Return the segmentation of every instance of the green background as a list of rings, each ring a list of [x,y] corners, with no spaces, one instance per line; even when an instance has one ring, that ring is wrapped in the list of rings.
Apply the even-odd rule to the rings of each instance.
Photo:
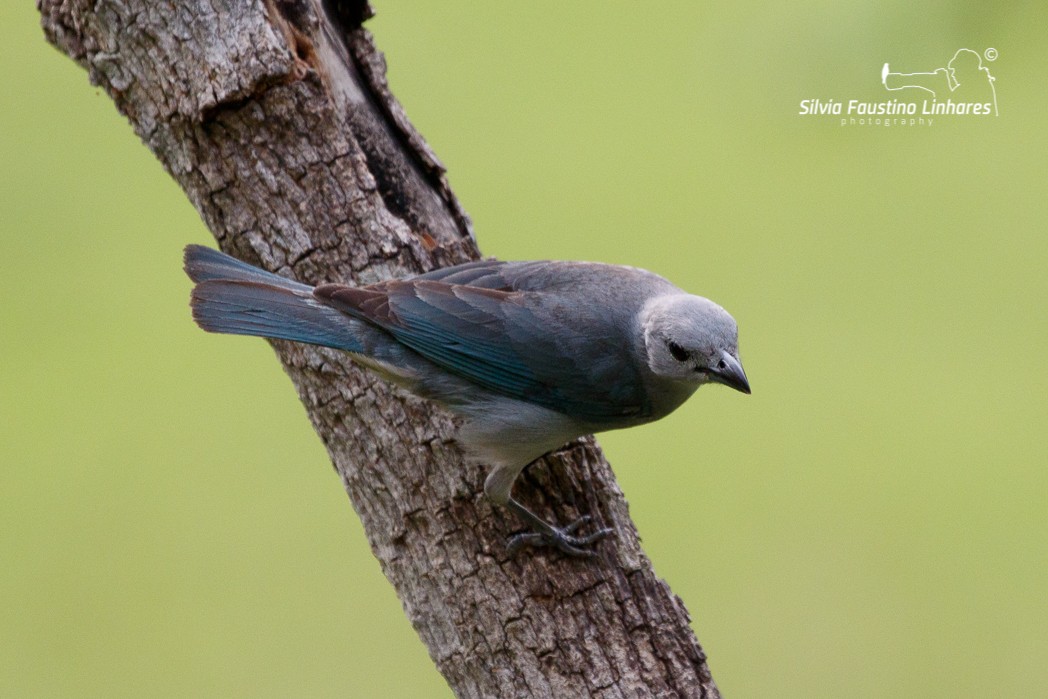
[[[445,164],[486,253],[505,258],[591,259],[646,267],[726,306],[737,318],[753,396],[710,387],[662,423],[602,437],[656,569],[686,602],[720,687],[731,697],[1042,696],[1048,646],[1048,400],[1048,235],[1045,60],[1048,11],[1039,3],[739,3],[376,3],[379,15],[369,25],[387,56],[393,89]],[[325,454],[271,351],[263,341],[205,335],[190,322],[180,256],[185,243],[212,241],[190,204],[83,71],[45,44],[30,2],[0,5],[0,495],[0,696],[448,696],[383,577]],[[908,72],[939,68],[960,48],[995,49],[999,118],[941,118],[930,128],[840,127],[833,117],[799,117],[800,99],[888,99],[878,82],[883,62]]]

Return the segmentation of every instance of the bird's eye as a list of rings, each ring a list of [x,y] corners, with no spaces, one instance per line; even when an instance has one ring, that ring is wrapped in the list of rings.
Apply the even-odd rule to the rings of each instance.
[[[726,362],[722,359],[718,362],[717,366],[719,370],[725,370],[727,367]]]
[[[678,361],[682,362],[689,358],[689,353],[681,346],[671,341],[667,342],[667,346],[672,356]]]

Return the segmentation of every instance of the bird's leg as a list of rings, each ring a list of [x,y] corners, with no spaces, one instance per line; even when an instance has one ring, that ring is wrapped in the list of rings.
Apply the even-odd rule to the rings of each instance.
[[[532,531],[513,535],[509,540],[508,547],[511,554],[516,554],[523,546],[548,546],[553,547],[569,555],[579,557],[591,557],[596,554],[593,550],[584,548],[614,533],[611,528],[602,528],[584,537],[574,535],[575,531],[593,519],[589,515],[582,517],[562,528],[555,527],[540,518],[511,497],[506,503],[507,507],[531,527]]]

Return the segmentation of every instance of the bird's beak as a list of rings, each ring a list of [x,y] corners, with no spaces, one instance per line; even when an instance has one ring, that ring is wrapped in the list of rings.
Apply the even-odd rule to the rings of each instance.
[[[710,373],[711,380],[721,383],[746,394],[750,394],[751,390],[748,380],[741,364],[736,358],[727,352],[722,352],[720,360],[723,364],[723,368],[719,368],[713,369]]]

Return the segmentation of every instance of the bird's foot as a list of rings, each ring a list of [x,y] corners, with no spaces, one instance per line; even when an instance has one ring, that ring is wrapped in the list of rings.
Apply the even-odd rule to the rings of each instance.
[[[595,551],[587,547],[613,534],[614,530],[610,528],[602,528],[586,536],[575,536],[574,532],[584,525],[592,521],[592,517],[588,515],[582,517],[561,529],[547,524],[539,530],[521,533],[510,537],[508,544],[509,553],[514,556],[522,548],[526,546],[555,548],[568,555],[575,557],[592,557],[596,555]]]

